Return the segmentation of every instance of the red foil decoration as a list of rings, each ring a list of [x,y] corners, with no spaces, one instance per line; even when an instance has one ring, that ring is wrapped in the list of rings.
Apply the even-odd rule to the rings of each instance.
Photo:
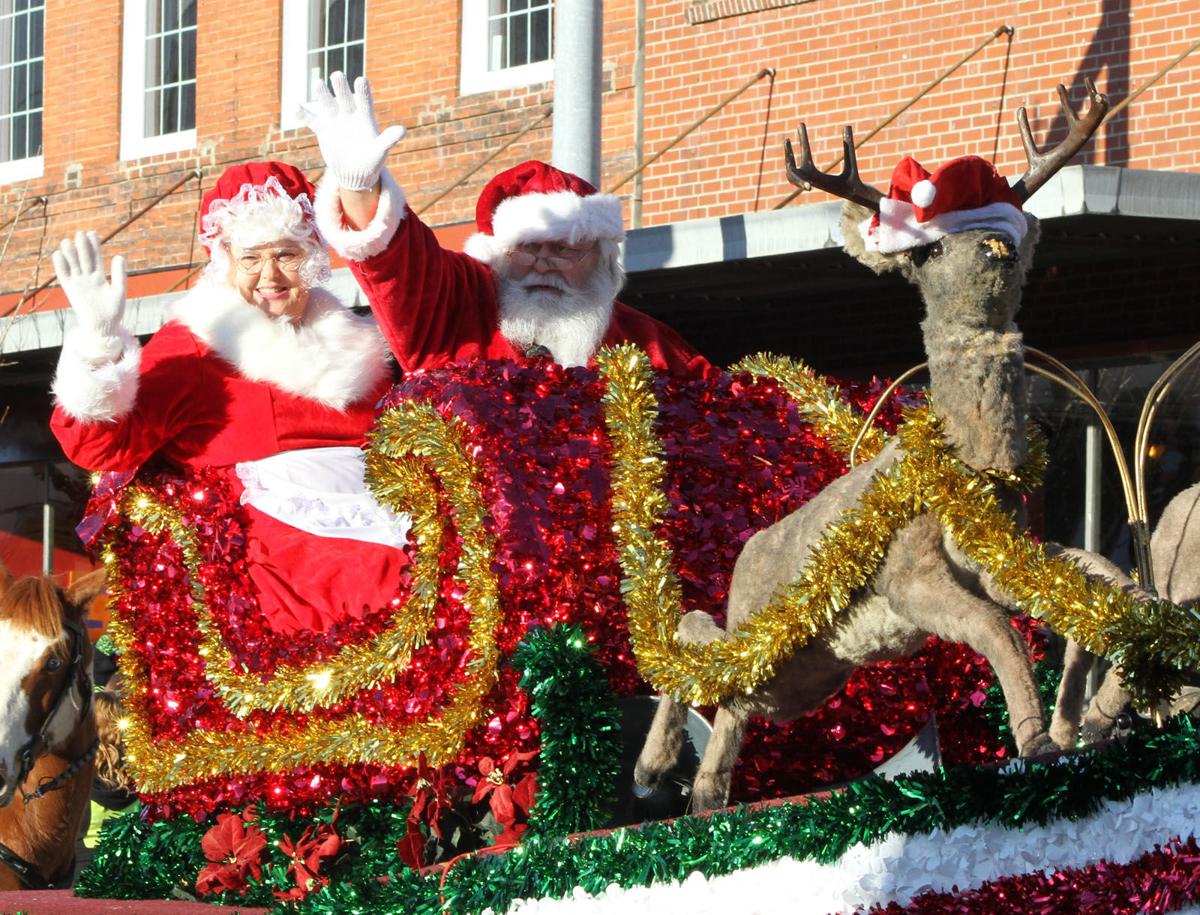
[[[602,415],[603,386],[595,370],[529,362],[472,362],[408,376],[388,397],[382,409],[408,401],[425,401],[465,423],[467,448],[479,464],[497,550],[493,566],[501,591],[505,619],[496,636],[506,657],[530,628],[565,622],[581,623],[620,696],[647,692],[630,651],[611,527],[610,452]],[[734,562],[747,537],[792,512],[845,470],[844,461],[803,421],[780,386],[745,375],[656,379],[661,418],[657,428],[667,459],[666,493],[670,507],[661,531],[674,551],[686,611],[699,608],[721,618]],[[821,710],[788,725],[754,724],[735,774],[734,799],[753,800],[788,795],[861,776],[901,748],[937,709],[946,740],[960,723],[967,732],[973,698],[990,683],[990,669],[966,649],[934,645],[921,657],[860,670]],[[286,718],[286,713],[255,712],[242,722],[227,711],[204,678],[181,552],[168,538],[133,527],[120,533],[116,546],[122,583],[119,611],[133,626],[137,662],[148,672],[147,689],[130,700],[156,737],[177,738],[192,731],[251,731]],[[216,472],[189,477],[143,473],[137,482],[183,514],[204,548],[201,576],[215,620],[236,661],[265,677],[282,661],[330,657],[340,646],[368,639],[396,610],[391,604],[325,633],[281,637],[265,625],[245,573],[245,544],[237,501]],[[409,796],[416,790],[413,770],[366,765],[321,765],[274,773],[249,773],[218,778],[143,797],[151,816],[202,816],[256,799],[269,808],[305,814],[336,796],[350,802]],[[453,533],[442,560],[443,582],[435,629],[403,676],[311,715],[332,720],[354,711],[393,727],[435,714],[463,678],[467,623],[454,570],[459,545]],[[468,795],[474,791],[483,759],[500,763],[537,750],[539,735],[514,671],[506,669],[491,696],[485,723],[468,736],[462,756],[442,771]],[[114,523],[114,502],[127,478],[104,477],[81,527],[94,539]],[[960,757],[996,759],[1003,752],[998,738],[971,731]],[[883,386],[847,386],[848,398],[866,409]],[[520,756],[510,775],[514,783],[536,772],[537,758]],[[891,405],[880,422],[894,429],[899,409]],[[394,605],[402,608],[409,583],[398,582]]]

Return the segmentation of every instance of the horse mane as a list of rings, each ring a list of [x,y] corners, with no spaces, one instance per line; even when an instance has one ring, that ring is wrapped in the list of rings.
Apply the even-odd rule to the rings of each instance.
[[[62,634],[66,617],[65,605],[57,587],[47,577],[26,577],[12,584],[0,597],[0,619],[9,620],[16,626],[30,630],[50,639],[58,639]],[[61,645],[61,651],[64,655],[69,649],[64,641]]]

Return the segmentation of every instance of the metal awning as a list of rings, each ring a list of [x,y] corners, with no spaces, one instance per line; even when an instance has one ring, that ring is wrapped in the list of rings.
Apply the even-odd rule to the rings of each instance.
[[[719,365],[760,349],[799,355],[824,372],[886,372],[922,359],[918,327],[922,307],[914,290],[898,277],[874,275],[842,252],[838,201],[679,223],[630,231],[625,247],[628,282],[621,299],[669,323]],[[1200,174],[1082,165],[1062,169],[1031,200],[1028,209],[1042,220],[1042,237],[1019,321],[1030,343],[1064,357],[1139,349],[1172,349],[1200,337]],[[47,359],[61,344],[66,312],[54,311],[18,317],[6,333],[3,350],[38,375],[45,372]],[[131,299],[127,313],[131,331],[149,335],[164,322],[169,304],[182,292]],[[344,301],[362,305],[364,299],[347,270],[334,271],[334,288]]]
[[[922,307],[915,290],[896,276],[877,276],[841,251],[840,202],[828,202],[781,210],[686,222],[632,231],[626,245],[627,286],[622,299],[675,327],[713,360],[723,365],[747,353],[768,350],[802,356],[821,371],[851,373],[890,372],[923,359],[918,328]],[[1083,165],[1064,168],[1036,193],[1027,208],[1042,220],[1042,236],[1018,321],[1030,343],[1065,357],[1179,348],[1200,336],[1200,174]]]

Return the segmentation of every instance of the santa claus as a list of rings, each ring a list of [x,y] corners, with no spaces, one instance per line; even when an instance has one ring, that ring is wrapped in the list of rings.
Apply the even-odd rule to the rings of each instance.
[[[91,470],[135,471],[153,458],[185,471],[211,467],[227,479],[244,504],[248,572],[263,613],[276,631],[322,630],[387,603],[408,560],[403,552],[409,521],[378,505],[364,489],[361,445],[393,377],[385,341],[370,319],[357,317],[321,285],[329,278],[329,259],[311,208],[312,186],[298,169],[276,161],[231,166],[202,199],[200,237],[211,259],[196,286],[174,305],[170,320],[142,347],[124,326],[125,269],[122,257],[114,257],[108,282],[96,233],[79,233],[52,254],[58,278],[78,322],[65,337],[53,387],[56,402],[51,425],[69,460]]]
[[[464,357],[509,358],[532,354],[548,355],[563,366],[586,366],[600,347],[631,341],[646,351],[656,368],[673,372],[704,371],[709,364],[667,326],[615,300],[625,279],[618,253],[624,234],[619,198],[599,192],[584,179],[537,161],[527,161],[496,176],[484,188],[476,208],[477,233],[468,240],[464,254],[446,250],[407,205],[405,193],[383,165],[389,151],[406,133],[401,126],[377,129],[369,83],[360,77],[351,91],[344,74],[336,72],[330,78],[332,93],[322,83],[314,87],[316,100],[302,110],[302,117],[315,134],[327,167],[316,200],[318,225],[335,250],[346,258],[403,370],[429,369]]]

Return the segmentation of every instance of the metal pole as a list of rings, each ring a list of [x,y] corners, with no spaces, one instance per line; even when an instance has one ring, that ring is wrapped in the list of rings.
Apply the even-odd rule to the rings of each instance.
[[[1101,544],[1101,495],[1102,449],[1100,424],[1093,413],[1085,429],[1083,532],[1083,546],[1086,551],[1099,554]],[[1098,664],[1093,661],[1087,680],[1084,698],[1091,699],[1099,687],[1103,674]],[[1094,368],[1083,371],[1084,381],[1092,391],[1098,390],[1099,372]]]
[[[43,468],[44,472],[44,488],[42,522],[42,574],[49,575],[53,573],[54,523],[54,511],[51,499],[52,493],[51,473],[49,464],[44,464]]]
[[[603,23],[603,0],[559,0],[555,5],[555,84],[552,144],[552,159],[555,166],[580,176],[599,188],[601,172],[600,122],[601,118],[601,58]]]

